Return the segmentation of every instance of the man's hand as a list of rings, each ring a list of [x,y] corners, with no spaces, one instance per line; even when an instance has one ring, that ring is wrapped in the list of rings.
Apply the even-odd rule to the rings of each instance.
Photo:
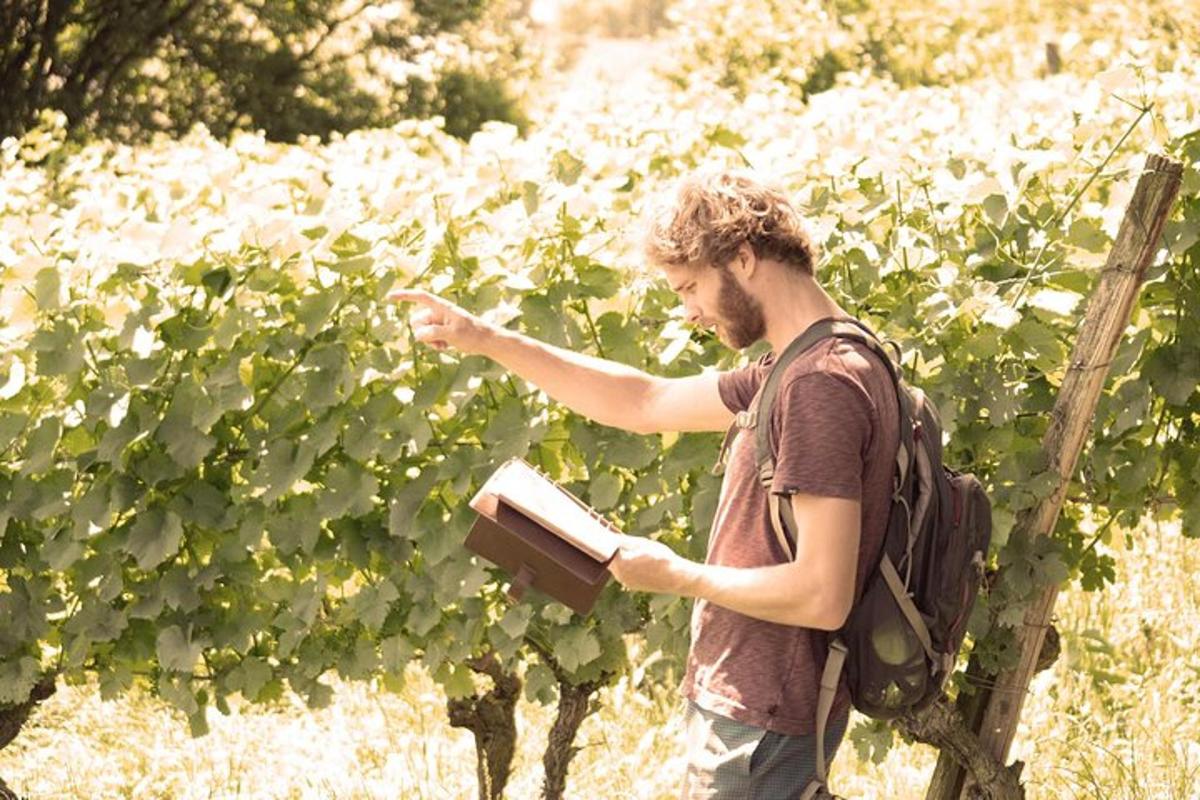
[[[684,594],[688,591],[697,564],[680,556],[663,543],[646,538],[621,534],[621,542],[617,553],[608,568],[616,580],[628,589],[659,593]]]
[[[398,302],[415,302],[422,306],[409,317],[417,341],[424,342],[438,350],[445,350],[449,345],[467,354],[481,353],[485,342],[494,334],[494,328],[490,324],[453,303],[426,291],[405,289],[389,293],[388,299]]]

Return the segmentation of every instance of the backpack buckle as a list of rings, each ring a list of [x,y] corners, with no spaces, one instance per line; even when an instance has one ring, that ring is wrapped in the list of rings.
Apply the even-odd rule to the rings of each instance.
[[[755,427],[757,420],[757,412],[750,410],[743,410],[737,412],[735,416],[735,424],[740,428],[751,428]]]

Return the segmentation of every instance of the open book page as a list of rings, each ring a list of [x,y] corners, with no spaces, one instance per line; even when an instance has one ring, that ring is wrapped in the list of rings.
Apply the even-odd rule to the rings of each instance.
[[[512,459],[506,462],[491,475],[470,503],[471,507],[480,510],[480,499],[487,494],[498,497],[598,560],[606,561],[613,556],[619,544],[614,529],[597,513],[582,506],[565,490],[521,459]]]

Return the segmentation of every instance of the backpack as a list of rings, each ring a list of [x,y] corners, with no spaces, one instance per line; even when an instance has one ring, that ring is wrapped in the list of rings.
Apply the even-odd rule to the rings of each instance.
[[[853,707],[871,718],[889,719],[925,708],[938,697],[954,665],[984,573],[991,533],[991,503],[976,476],[950,468],[942,463],[942,426],[936,408],[920,389],[909,386],[875,334],[859,320],[824,318],[815,322],[785,348],[762,382],[748,409],[738,413],[726,436],[712,473],[721,474],[727,449],[740,428],[754,431],[759,478],[768,494],[772,526],[785,552],[794,558],[795,524],[790,503],[769,491],[775,467],[769,441],[771,408],[787,365],[822,339],[833,336],[861,341],[885,364],[894,383],[899,404],[900,438],[893,479],[893,494],[886,532],[875,566],[871,569],[843,627],[827,636],[827,656],[818,694],[816,776],[800,797],[805,800],[827,791],[824,739],[827,723],[841,675],[845,671]]]

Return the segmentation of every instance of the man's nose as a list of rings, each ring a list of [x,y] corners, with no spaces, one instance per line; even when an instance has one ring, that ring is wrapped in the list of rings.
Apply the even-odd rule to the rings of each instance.
[[[695,325],[700,323],[702,316],[698,308],[685,305],[685,318],[687,323]]]

